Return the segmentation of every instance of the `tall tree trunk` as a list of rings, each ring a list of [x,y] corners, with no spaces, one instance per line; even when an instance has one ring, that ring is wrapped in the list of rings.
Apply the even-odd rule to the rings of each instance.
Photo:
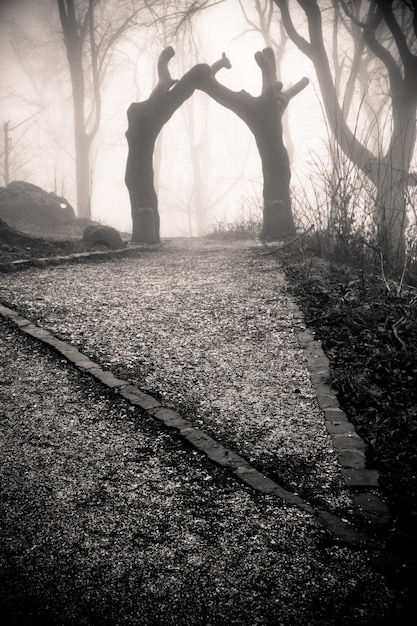
[[[263,176],[263,224],[260,239],[273,240],[284,238],[295,234],[295,226],[291,208],[290,185],[291,174],[288,154],[283,141],[282,130],[282,111],[277,104],[276,95],[271,91],[264,100],[254,121],[252,128],[261,159]]]
[[[168,63],[174,55],[174,49],[169,46],[161,53],[158,64],[159,83],[145,102],[131,104],[128,110],[128,128],[126,135],[129,149],[126,169],[125,180],[130,196],[132,219],[133,224],[132,241],[151,244],[160,242],[158,203],[154,185],[153,155],[156,139],[163,126],[173,114],[194,91],[196,87],[196,81],[200,66],[195,66],[178,81],[171,78],[168,68]]]
[[[10,181],[10,157],[11,141],[9,132],[10,128],[10,121],[8,121],[3,123],[4,147],[4,185],[7,186]]]
[[[80,127],[81,126],[75,122],[75,150],[76,172],[77,213],[80,218],[91,219],[91,184],[90,147],[91,143],[84,130],[84,126]]]
[[[71,80],[73,101],[76,174],[77,204],[77,213],[80,218],[91,218],[90,201],[90,147],[91,141],[86,132],[86,125],[84,108],[85,102],[84,72],[82,55],[83,51],[83,39],[79,32],[75,12],[74,0],[58,0],[58,5],[66,49]]]
[[[159,231],[159,219],[157,195],[154,186],[153,153],[157,136],[159,132],[140,104],[133,103],[128,110],[128,130],[126,134],[129,148],[125,179],[128,188],[131,204],[132,226],[132,241],[151,244],[160,242]]]
[[[377,226],[379,245],[392,265],[396,268],[400,268],[405,254],[405,231],[407,223],[407,197],[410,166],[416,142],[416,120],[417,88],[405,90],[393,113],[394,120],[391,141],[385,156],[374,168],[373,176],[376,187],[375,220]]]
[[[227,58],[223,56],[223,65],[218,62],[211,67],[211,75],[198,86],[218,102],[238,115],[249,127],[255,138],[261,159],[264,183],[263,188],[263,226],[260,238],[267,240],[281,239],[295,234],[295,227],[291,208],[290,187],[290,169],[288,155],[282,136],[282,116],[290,100],[308,84],[308,79],[302,79],[286,92],[282,92],[282,84],[277,80],[275,57],[272,48],[266,48],[262,52],[255,53],[255,59],[262,72],[263,83],[261,96],[255,97],[244,91],[235,92],[225,87],[215,80],[214,76],[220,67],[230,67],[230,62],[226,65]]]

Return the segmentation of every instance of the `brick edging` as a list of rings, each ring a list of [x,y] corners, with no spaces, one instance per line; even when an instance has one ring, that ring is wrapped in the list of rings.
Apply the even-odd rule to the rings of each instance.
[[[342,472],[343,479],[350,492],[355,508],[355,513],[366,523],[379,527],[386,527],[392,517],[387,506],[380,497],[379,484],[379,474],[377,470],[367,468],[365,453],[366,445],[363,439],[357,434],[353,425],[349,420],[346,414],[340,407],[335,391],[330,382],[330,362],[323,350],[320,343],[308,329],[296,329],[295,333],[299,343],[304,352],[307,362],[311,380],[315,388],[318,404],[323,414],[326,429],[330,435]],[[304,317],[295,303],[293,308],[299,316]]]
[[[130,382],[116,377],[110,371],[102,369],[99,365],[70,344],[57,338],[51,333],[37,326],[5,305],[0,304],[0,315],[20,329],[24,333],[47,345],[70,361],[77,369],[92,376],[131,404],[175,431],[194,448],[202,452],[214,463],[228,470],[239,480],[259,493],[276,496],[289,505],[295,506],[315,517],[319,524],[328,530],[342,542],[356,547],[375,548],[379,545],[365,533],[357,530],[348,522],[341,519],[335,515],[314,507],[297,495],[286,490],[250,465],[244,458],[227,448],[173,410],[164,407],[152,396],[142,391]]]
[[[60,265],[65,263],[80,262],[87,260],[112,258],[115,256],[128,256],[133,253],[150,247],[143,244],[130,244],[127,247],[116,249],[97,250],[74,253],[67,255],[59,255],[47,257],[33,258],[2,262],[0,262],[0,273],[8,273],[35,267],[43,268]]]

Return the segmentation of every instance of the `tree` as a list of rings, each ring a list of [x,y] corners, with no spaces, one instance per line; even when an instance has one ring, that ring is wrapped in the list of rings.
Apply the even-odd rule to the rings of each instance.
[[[283,140],[282,125],[282,116],[291,98],[298,94],[309,82],[307,78],[302,79],[284,93],[282,83],[276,78],[276,62],[273,50],[269,47],[255,53],[255,59],[262,72],[262,92],[260,96],[255,97],[245,91],[235,92],[220,84],[214,77],[219,68],[225,66],[226,59],[223,54],[223,63],[213,65],[210,74],[199,87],[219,103],[232,111],[245,122],[253,134],[258,148],[262,164],[263,180],[263,223],[261,238],[268,240],[280,239],[295,234],[295,227],[291,208],[290,187],[291,174],[288,156]]]
[[[317,0],[297,0],[297,4],[307,21],[309,40],[302,36],[296,28],[288,0],[273,0],[280,10],[283,23],[290,38],[303,53],[310,58],[314,65],[328,121],[336,140],[345,154],[369,179],[376,188],[374,214],[377,227],[379,245],[392,265],[397,266],[402,263],[405,248],[406,198],[408,185],[415,182],[410,175],[410,168],[416,140],[417,83],[417,56],[413,51],[415,43],[415,34],[411,28],[413,13],[411,3],[395,3],[391,0],[372,0],[366,3],[361,0],[338,0],[345,14],[362,33],[364,46],[383,70],[390,98],[391,118],[391,131],[382,154],[375,154],[357,136],[356,129],[350,126],[346,113],[339,100],[326,49],[323,32],[322,11]]]
[[[92,143],[99,129],[102,109],[101,88],[115,44],[134,24],[139,11],[148,9],[140,3],[139,8],[134,3],[122,3],[118,6],[113,2],[107,2],[107,11],[104,3],[99,0],[84,0],[77,4],[75,0],[57,0],[59,14],[67,56],[72,88],[73,105],[77,200],[78,217],[90,218],[91,175],[90,152]]]
[[[239,0],[239,4],[243,15],[250,28],[249,31],[259,32],[264,40],[264,45],[275,50],[277,66],[277,74],[280,75],[280,64],[284,56],[286,45],[288,41],[282,22],[279,22],[279,39],[273,34],[274,18],[274,4],[268,0],[255,0],[253,8],[257,18],[252,18],[248,10],[248,4],[243,0]],[[294,149],[288,122],[288,119],[284,114],[283,121],[283,132],[285,143],[291,163]]]
[[[158,63],[158,84],[146,101],[131,104],[127,112],[128,120],[128,129],[126,133],[129,149],[126,170],[125,180],[130,196],[133,228],[131,241],[151,244],[160,242],[159,229],[160,222],[158,208],[158,200],[154,185],[153,154],[157,137],[162,128],[184,101],[191,96],[197,86],[201,66],[197,65],[192,68],[179,80],[172,79],[168,66],[169,61],[175,54],[172,46],[167,46],[160,55]]]
[[[35,116],[38,115],[38,111],[27,118],[13,126],[10,125],[10,120],[3,123],[3,144],[4,148],[1,155],[3,162],[3,175],[4,185],[7,186],[11,180],[11,164],[14,148],[15,147],[12,140],[12,133]]]
[[[290,99],[302,90],[309,82],[304,78],[284,93],[276,75],[275,56],[271,47],[255,54],[255,59],[262,72],[263,84],[261,96],[255,97],[244,91],[235,92],[220,84],[214,76],[222,67],[230,68],[231,64],[224,53],[221,59],[210,67],[205,64],[194,65],[179,81],[172,80],[167,64],[174,55],[173,47],[168,47],[160,55],[158,66],[159,82],[147,101],[132,104],[129,108],[127,137],[129,148],[125,180],[130,194],[133,225],[132,240],[153,243],[159,242],[159,218],[156,193],[153,182],[153,153],[156,139],[162,127],[177,109],[197,88],[205,92],[220,104],[231,110],[245,122],[254,135],[261,158],[264,182],[263,192],[264,202],[263,228],[261,235],[264,239],[278,239],[294,234],[295,228],[291,209],[289,160],[282,136],[282,115]]]

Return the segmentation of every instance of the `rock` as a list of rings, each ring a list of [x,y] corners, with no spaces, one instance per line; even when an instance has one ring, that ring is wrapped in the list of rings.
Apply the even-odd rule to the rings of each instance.
[[[114,227],[98,224],[96,225],[90,225],[85,228],[83,234],[83,240],[87,242],[101,244],[107,247],[114,248],[121,248],[125,245],[119,233]]]
[[[13,181],[6,187],[0,188],[0,217],[15,229],[20,229],[32,233],[46,233],[54,230],[72,221],[75,217],[74,209],[66,199],[55,194],[48,192],[33,184],[21,181]]]
[[[27,235],[24,234],[9,226],[4,220],[0,218],[0,243],[1,241],[0,250],[6,251],[10,249],[9,243],[26,243],[31,241],[31,238]]]

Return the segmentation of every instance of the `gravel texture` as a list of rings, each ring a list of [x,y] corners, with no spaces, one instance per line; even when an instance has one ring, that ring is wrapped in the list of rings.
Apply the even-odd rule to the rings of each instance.
[[[259,469],[288,489],[339,514],[348,514],[351,504],[330,439],[323,426],[323,420],[307,370],[305,359],[293,329],[303,327],[303,321],[288,295],[276,259],[262,254],[262,247],[252,247],[246,242],[219,243],[201,240],[172,240],[160,248],[149,250],[137,258],[33,270],[2,276],[1,299],[28,318],[74,345],[105,368],[159,398],[164,405],[174,408],[211,435],[246,458]]]
[[[46,625],[227,625],[338,626],[400,623],[395,612],[402,602],[401,593],[371,566],[376,555],[339,546],[309,515],[274,498],[257,495],[167,432],[47,349],[0,320],[1,492],[1,613],[8,626]],[[44,286],[43,297],[59,303],[60,281],[68,270],[81,283],[78,297],[70,290],[60,308],[63,327],[63,307],[74,299],[69,320],[75,320],[83,298],[80,267],[25,275],[34,292]],[[107,278],[117,268],[120,278],[123,264],[84,267],[84,277],[97,271]],[[22,276],[18,276],[20,294],[24,298]],[[84,324],[90,316],[86,305],[83,311]],[[57,281],[57,292],[52,290],[52,275]],[[89,296],[99,306],[95,289]],[[126,319],[119,310],[120,325]]]

